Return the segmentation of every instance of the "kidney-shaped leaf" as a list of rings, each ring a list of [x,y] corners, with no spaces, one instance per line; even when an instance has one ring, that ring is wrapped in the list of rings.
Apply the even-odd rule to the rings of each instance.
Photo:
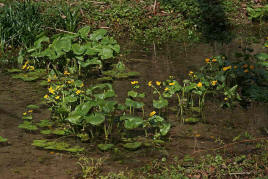
[[[169,131],[171,126],[170,123],[164,123],[160,128],[160,132],[162,136],[165,136]]]
[[[165,99],[161,97],[160,96],[159,100],[153,100],[153,107],[158,108],[156,109],[160,109],[166,107],[168,105],[168,101]]]
[[[97,126],[103,123],[105,119],[105,118],[104,114],[100,113],[93,113],[88,116],[85,116],[84,118],[86,123],[96,126]]]
[[[101,29],[94,31],[90,36],[90,40],[97,41],[101,39],[107,34],[107,30],[103,29]]]
[[[73,124],[77,125],[81,124],[81,116],[79,115],[73,115],[68,117],[64,120],[68,121]]]
[[[123,116],[119,119],[122,120],[126,121],[125,122],[124,125],[126,129],[130,129],[128,130],[134,129],[138,127],[143,124],[143,119],[139,117],[133,116]]]
[[[86,38],[88,35],[90,31],[90,27],[88,26],[84,26],[86,27],[81,28],[78,32],[82,38]]]

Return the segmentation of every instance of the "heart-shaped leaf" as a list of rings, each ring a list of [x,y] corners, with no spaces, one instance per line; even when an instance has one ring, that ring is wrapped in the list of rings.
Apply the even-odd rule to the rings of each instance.
[[[96,126],[100,125],[101,124],[105,121],[105,117],[104,114],[100,113],[93,113],[88,116],[85,116],[84,118],[86,123]]]

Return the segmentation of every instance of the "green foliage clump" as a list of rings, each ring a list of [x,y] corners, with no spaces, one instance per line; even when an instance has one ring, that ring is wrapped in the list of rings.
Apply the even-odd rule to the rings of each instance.
[[[100,69],[113,58],[116,54],[120,52],[120,47],[115,40],[111,37],[107,36],[107,31],[103,29],[96,30],[89,35],[91,28],[87,26],[80,29],[77,33],[67,34],[58,34],[50,38],[46,36],[41,36],[34,42],[34,46],[32,48],[28,49],[26,53],[21,53],[18,59],[21,64],[26,57],[30,64],[34,64],[39,67],[49,67],[53,68],[57,72],[69,71],[72,73],[79,72],[81,75],[81,69],[85,69],[91,67],[96,67]]]
[[[3,138],[5,137],[0,136],[0,143],[5,143],[9,140],[5,138]]]
[[[52,141],[52,142],[45,140],[34,140],[32,144],[34,146],[42,148],[49,150],[53,150],[64,151],[71,152],[75,153],[84,151],[84,148],[82,148],[78,146],[71,146],[70,144],[63,142]]]

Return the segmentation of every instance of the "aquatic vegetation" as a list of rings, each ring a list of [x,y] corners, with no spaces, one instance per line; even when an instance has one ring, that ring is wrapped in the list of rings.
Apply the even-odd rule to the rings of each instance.
[[[25,129],[23,130],[30,131],[37,131],[38,129],[39,128],[30,121],[24,121],[23,123],[18,126],[18,128]]]
[[[21,50],[19,58],[19,63],[23,63],[24,59],[30,59],[27,60],[22,68],[28,68],[25,65],[34,64],[38,67],[45,67],[53,69],[57,72],[61,72],[67,75],[71,73],[73,74],[77,71],[80,76],[82,69],[88,70],[89,69],[96,68],[101,70],[104,65],[113,58],[116,54],[120,52],[120,47],[115,40],[111,37],[107,36],[107,31],[103,29],[96,30],[89,35],[91,29],[88,25],[80,29],[79,29],[77,33],[67,34],[57,34],[52,38],[42,35],[34,42],[34,46],[26,50],[26,52],[22,51]]]
[[[46,71],[43,69],[35,69],[34,71],[19,73],[14,74],[13,73],[12,78],[16,79],[20,79],[27,82],[36,81],[44,77],[45,75],[46,77]]]
[[[5,138],[1,136],[0,136],[0,145],[1,143],[5,143],[9,140]]]
[[[84,151],[84,148],[82,148],[79,146],[72,146],[69,144],[65,142],[61,142],[53,141],[52,142],[45,140],[34,140],[32,144],[34,146],[49,150],[53,150],[62,151],[72,152],[75,153]]]
[[[268,18],[268,5],[265,6],[257,8],[247,7],[247,10],[249,17],[248,16],[249,19],[254,21],[255,20],[260,21],[267,20]]]

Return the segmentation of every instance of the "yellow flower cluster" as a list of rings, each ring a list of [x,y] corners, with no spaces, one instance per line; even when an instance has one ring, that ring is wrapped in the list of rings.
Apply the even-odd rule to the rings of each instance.
[[[205,60],[206,63],[209,63],[210,61],[209,57],[208,59],[207,57]]]
[[[76,93],[78,96],[82,91],[81,90],[77,90]]]
[[[131,84],[134,85],[140,83],[137,81],[131,81]]]
[[[22,67],[23,70],[26,70],[24,69],[32,71],[36,69],[34,68],[36,67],[29,65],[29,62],[28,59]]]
[[[152,81],[149,81],[148,84],[149,87],[152,86]]]
[[[47,90],[49,90],[49,93],[54,94],[55,94],[55,90],[51,87]]]
[[[247,73],[250,71],[246,68],[250,67],[248,68],[252,70],[255,68],[254,65],[251,65],[245,64],[241,67],[245,69],[244,72]]]
[[[171,86],[175,85],[175,82],[173,82],[168,84]]]
[[[217,59],[214,58],[213,60],[212,58],[212,62],[217,62]]]
[[[224,67],[223,66],[223,71],[226,71],[232,68],[231,64],[230,66]]]
[[[192,72],[191,70],[188,75],[191,76],[194,74],[193,70]]]
[[[66,82],[69,84],[75,83],[74,82],[75,81],[73,79]]]
[[[159,86],[161,85],[161,82],[160,81],[156,81],[156,85]]]
[[[64,75],[70,75],[70,73],[66,70],[65,72],[64,70]]]

